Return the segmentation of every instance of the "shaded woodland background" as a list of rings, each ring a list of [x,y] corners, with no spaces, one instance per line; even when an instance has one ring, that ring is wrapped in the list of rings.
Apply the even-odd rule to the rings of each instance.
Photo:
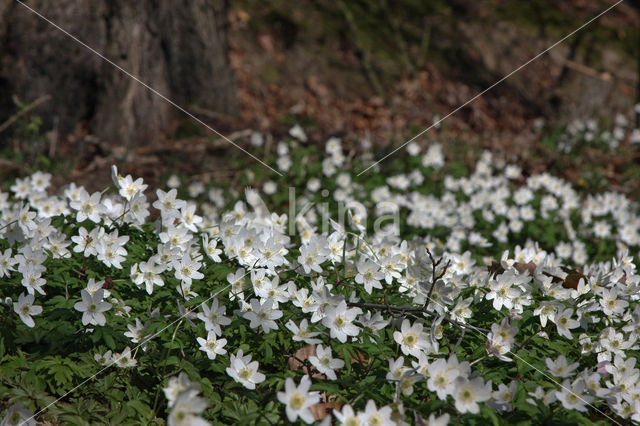
[[[381,156],[499,79],[606,8],[613,1],[485,0],[474,2],[458,0],[253,1],[247,0],[114,0],[65,0],[53,3],[41,0],[26,3],[224,134],[246,146],[253,129],[266,134],[267,153],[295,122],[303,125],[313,143],[322,144],[329,136],[341,136],[357,150],[360,140],[368,138]],[[228,159],[243,154],[39,18],[13,0],[0,0],[0,175],[0,180],[40,168],[52,171],[62,183],[72,179],[97,190],[107,180],[110,163],[157,184],[173,171],[227,181],[245,169]],[[490,149],[536,173],[549,167],[549,153],[540,150],[534,120],[543,118],[549,126],[561,126],[576,118],[609,121],[619,112],[633,120],[633,106],[638,100],[640,61],[640,2],[628,0],[447,120],[443,127],[419,138],[421,144],[444,139],[452,152],[471,158],[481,149]],[[583,161],[605,163],[607,180],[615,184],[638,159],[623,151],[624,159],[603,158],[586,151]],[[571,181],[580,178],[581,169],[575,164],[564,173]]]

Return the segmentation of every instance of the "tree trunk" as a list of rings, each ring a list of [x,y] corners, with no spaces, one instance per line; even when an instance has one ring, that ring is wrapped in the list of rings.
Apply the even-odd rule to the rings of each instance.
[[[193,104],[223,114],[235,114],[238,107],[232,73],[229,65],[227,31],[227,0],[66,0],[32,0],[25,3],[168,98],[187,109]],[[14,94],[27,103],[48,93],[53,99],[37,108],[36,113],[42,116],[46,128],[56,121],[61,134],[69,133],[80,123],[86,123],[91,133],[100,138],[128,145],[144,140],[151,140],[164,134],[172,117],[184,117],[173,106],[13,0],[0,0],[0,117],[7,117],[16,110],[10,99]]]

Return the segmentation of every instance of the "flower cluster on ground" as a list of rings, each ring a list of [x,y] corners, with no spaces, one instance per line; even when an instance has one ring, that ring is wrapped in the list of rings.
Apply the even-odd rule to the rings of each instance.
[[[548,174],[528,176],[485,151],[470,174],[460,175],[448,167],[439,143],[424,149],[411,142],[401,170],[358,176],[368,159],[350,159],[338,138],[328,140],[324,152],[305,144],[305,133],[299,126],[291,131],[292,139],[278,143],[274,165],[286,175],[277,179],[263,171],[247,171],[245,192],[197,182],[185,187],[175,176],[166,188],[151,193],[142,179],[113,172],[113,187],[93,194],[72,182],[57,195],[47,192],[52,175],[40,171],[13,182],[0,197],[0,411],[7,408],[2,425],[35,418],[61,422],[142,422],[175,425],[244,422],[250,423],[445,424],[451,421],[473,424],[521,422],[578,424],[640,421],[640,366],[636,366],[640,325],[640,275],[636,268],[640,246],[640,213],[638,205],[617,192],[582,195],[565,182]]]

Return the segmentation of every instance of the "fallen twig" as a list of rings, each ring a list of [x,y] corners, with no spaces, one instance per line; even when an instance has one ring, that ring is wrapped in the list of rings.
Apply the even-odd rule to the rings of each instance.
[[[433,311],[425,311],[423,307],[405,306],[396,306],[392,305],[371,303],[351,302],[347,302],[347,305],[351,307],[358,307],[368,309],[374,309],[393,312],[397,312],[402,314],[409,313],[422,313],[434,317],[438,317],[441,315]],[[484,333],[490,332],[490,330],[465,323],[460,322],[446,316],[444,316],[443,320],[461,329],[468,328]]]
[[[18,120],[18,119],[27,114],[32,110],[41,104],[51,99],[51,95],[47,94],[37,99],[31,103],[27,105],[0,125],[0,133],[8,128]]]

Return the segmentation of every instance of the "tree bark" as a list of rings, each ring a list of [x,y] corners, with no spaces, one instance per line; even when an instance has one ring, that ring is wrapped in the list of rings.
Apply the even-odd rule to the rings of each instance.
[[[227,0],[67,0],[28,0],[27,4],[168,98],[187,109],[192,105],[228,115],[234,115],[238,109],[235,87],[228,57],[227,20]],[[53,99],[37,109],[46,127],[58,120],[60,133],[69,133],[80,123],[86,123],[91,133],[100,138],[128,145],[162,136],[168,131],[171,118],[183,116],[173,106],[13,0],[0,0],[0,117],[7,117],[16,111],[10,97],[14,94],[27,103],[48,93]]]

